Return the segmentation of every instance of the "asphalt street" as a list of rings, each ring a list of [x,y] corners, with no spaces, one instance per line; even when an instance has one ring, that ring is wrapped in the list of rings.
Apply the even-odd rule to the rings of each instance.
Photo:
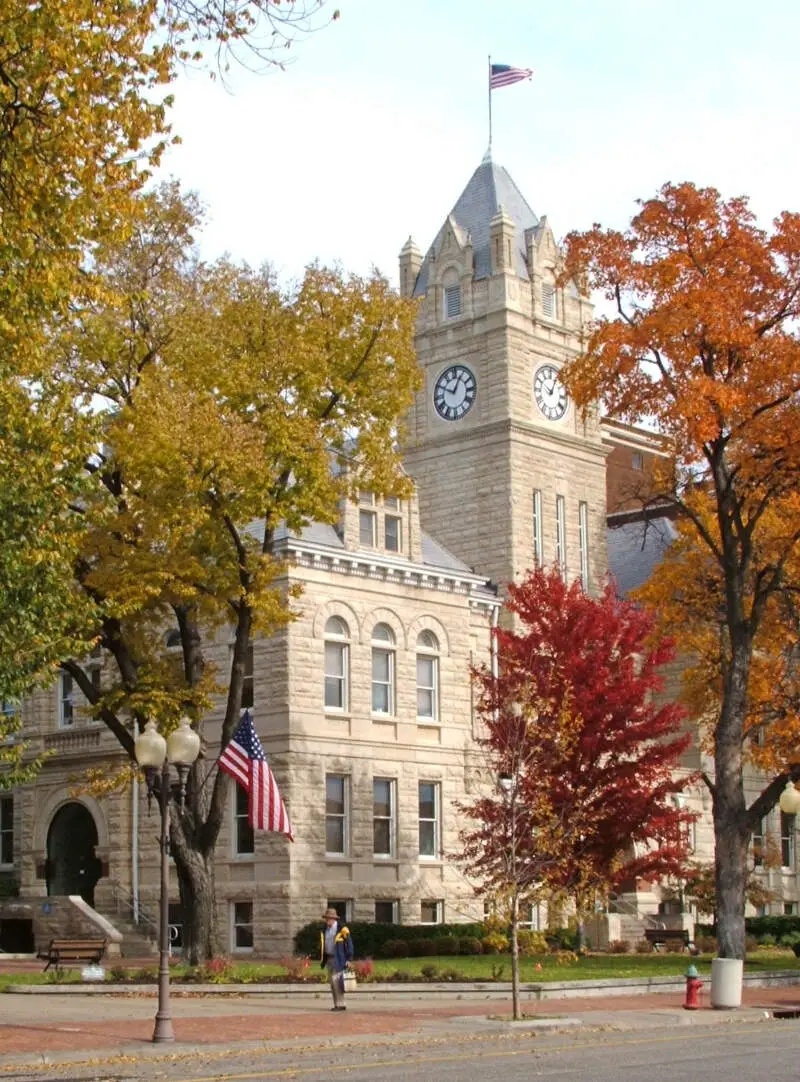
[[[349,1082],[375,1082],[411,1079],[438,1082],[523,1082],[531,1079],[586,1080],[593,1082],[623,1082],[644,1079],[648,1082],[717,1082],[723,1079],[739,1082],[797,1082],[800,1072],[800,1022],[771,1020],[740,1022],[667,1030],[620,1031],[609,1025],[542,1032],[476,1032],[465,1018],[463,1033],[437,1037],[415,1037],[346,1042],[304,1041],[281,1047],[251,1048],[187,1056],[177,1047],[158,1056],[136,1061],[123,1057],[62,1067],[47,1066],[4,1069],[0,1060],[0,1078],[21,1082],[115,1082],[155,1078],[189,1082],[254,1082],[285,1079],[326,1082],[340,1078]]]

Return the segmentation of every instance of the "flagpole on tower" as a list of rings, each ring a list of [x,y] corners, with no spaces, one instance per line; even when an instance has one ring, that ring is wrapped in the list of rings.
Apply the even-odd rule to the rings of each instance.
[[[487,79],[488,83],[488,107],[489,129],[489,149],[491,152],[492,142],[492,97],[491,74],[491,57],[489,54],[488,59]]]

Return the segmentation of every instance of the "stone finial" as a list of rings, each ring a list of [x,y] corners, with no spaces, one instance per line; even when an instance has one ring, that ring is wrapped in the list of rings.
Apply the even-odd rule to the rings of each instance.
[[[399,261],[400,291],[402,296],[407,297],[412,296],[418,275],[423,261],[422,254],[410,235],[400,252]]]

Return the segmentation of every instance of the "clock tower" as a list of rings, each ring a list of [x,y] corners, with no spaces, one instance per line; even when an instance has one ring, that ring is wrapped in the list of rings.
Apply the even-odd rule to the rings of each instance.
[[[561,365],[576,354],[593,309],[575,283],[557,284],[562,258],[547,219],[536,216],[507,172],[487,155],[473,175],[424,257],[410,237],[400,254],[400,281],[403,294],[420,298],[415,347],[425,378],[407,422],[405,463],[417,486],[423,528],[465,562],[503,587],[535,564],[560,563],[570,580],[579,576],[589,589],[596,589],[606,575],[605,454],[597,416],[582,419],[559,379]]]

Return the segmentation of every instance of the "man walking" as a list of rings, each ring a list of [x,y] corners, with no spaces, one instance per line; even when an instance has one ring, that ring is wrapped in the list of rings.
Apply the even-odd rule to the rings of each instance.
[[[349,930],[343,923],[340,927],[337,910],[329,908],[323,916],[327,926],[321,934],[321,964],[323,968],[327,967],[329,982],[333,998],[334,1005],[331,1009],[335,1011],[343,1011],[347,1008],[344,1003],[344,971],[348,969],[353,958],[353,943]]]

